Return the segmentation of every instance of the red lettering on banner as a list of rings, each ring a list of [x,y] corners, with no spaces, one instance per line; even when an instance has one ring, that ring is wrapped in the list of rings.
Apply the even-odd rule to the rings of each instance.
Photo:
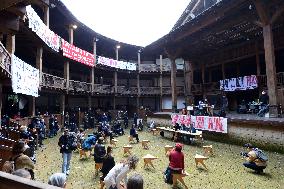
[[[180,124],[185,124],[185,116],[182,116],[181,114],[180,119]]]
[[[189,126],[191,122],[191,117],[190,116],[186,116],[185,123],[186,126]]]
[[[173,115],[172,120],[173,125],[174,124],[177,123],[179,116],[180,115]]]
[[[215,131],[222,131],[220,132],[224,131],[222,121],[221,123],[221,118],[217,117],[215,119]]]
[[[201,129],[205,128],[204,127],[204,117],[202,116],[197,116],[196,119],[197,124],[195,125],[197,125],[196,128]]]
[[[212,117],[208,117],[208,128],[209,132],[210,130],[214,130],[214,121]]]

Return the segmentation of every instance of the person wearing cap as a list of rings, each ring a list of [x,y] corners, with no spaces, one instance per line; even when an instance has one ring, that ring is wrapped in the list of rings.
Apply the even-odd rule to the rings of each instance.
[[[180,143],[176,143],[175,146],[176,147],[172,149],[169,154],[169,165],[165,172],[165,181],[168,183],[172,184],[172,174],[176,173],[180,174],[184,172],[184,152],[183,154],[182,149],[183,145]]]
[[[133,155],[134,156],[130,156],[125,162],[117,164],[112,168],[104,179],[104,184],[105,182],[106,189],[120,189],[121,187],[121,181],[124,180],[124,185],[128,184],[127,183],[127,175],[131,170],[135,170],[136,167],[139,160],[139,159],[137,156]]]
[[[255,172],[259,174],[259,173],[263,173],[263,171],[266,167],[268,162],[260,160],[257,155],[257,150],[252,144],[248,143],[243,146],[247,149],[248,153],[240,153],[245,157],[246,157],[247,162],[243,163],[243,165],[247,168],[254,170]]]
[[[67,129],[65,129],[63,134],[59,139],[58,146],[59,144],[60,149],[60,153],[62,153],[63,162],[62,165],[62,173],[69,175],[70,167],[70,163],[72,155],[73,148],[72,145],[72,138],[69,133],[69,130]]]

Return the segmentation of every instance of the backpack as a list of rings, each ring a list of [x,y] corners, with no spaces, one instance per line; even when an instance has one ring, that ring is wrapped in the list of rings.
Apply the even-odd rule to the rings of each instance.
[[[254,150],[256,153],[258,159],[264,162],[268,161],[268,158],[266,154],[261,150],[257,148],[254,148]]]
[[[17,155],[13,161],[10,157],[10,160],[6,161],[5,162],[3,166],[2,167],[2,171],[8,173],[13,173],[11,172],[15,171],[15,167],[16,167],[15,163],[18,157],[19,157],[22,155],[18,155],[18,156]]]

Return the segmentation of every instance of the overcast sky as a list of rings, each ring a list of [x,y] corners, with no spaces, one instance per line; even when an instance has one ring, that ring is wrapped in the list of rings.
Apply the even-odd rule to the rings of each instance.
[[[122,42],[141,46],[145,46],[155,41],[169,32],[172,28],[191,0],[79,0],[62,0],[65,4],[79,20],[97,32],[105,36]]]

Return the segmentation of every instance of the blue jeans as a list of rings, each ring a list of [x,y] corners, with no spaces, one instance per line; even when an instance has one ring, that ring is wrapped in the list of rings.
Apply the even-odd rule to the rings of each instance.
[[[257,172],[263,172],[263,168],[264,169],[267,167],[265,166],[258,166],[253,162],[246,162],[242,164],[247,168],[254,170]]]
[[[72,153],[62,153],[63,162],[62,167],[62,173],[65,173],[65,175],[67,171],[70,170],[70,162],[72,155]]]

